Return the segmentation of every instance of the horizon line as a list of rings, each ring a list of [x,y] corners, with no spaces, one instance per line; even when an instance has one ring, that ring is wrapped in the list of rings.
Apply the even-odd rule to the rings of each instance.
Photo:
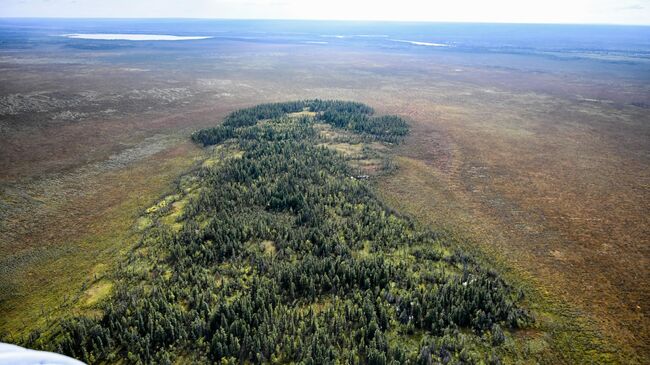
[[[292,18],[229,18],[195,17],[70,17],[48,16],[0,16],[0,19],[21,19],[74,20],[188,20],[207,21],[211,20],[226,21],[292,21],[315,22],[338,22],[361,23],[421,23],[466,24],[491,24],[514,25],[564,25],[587,26],[622,26],[645,27],[650,27],[650,23],[645,24],[639,23],[600,23],[544,22],[521,22],[499,21],[468,21],[438,20],[405,20],[383,19],[326,19]]]

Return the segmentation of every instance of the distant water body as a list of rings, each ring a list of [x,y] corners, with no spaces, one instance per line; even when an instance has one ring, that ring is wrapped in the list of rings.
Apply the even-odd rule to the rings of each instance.
[[[390,39],[393,41],[397,42],[408,43],[414,45],[424,46],[443,47],[447,47],[450,45],[439,43],[424,42],[418,41],[400,40],[394,39]]]

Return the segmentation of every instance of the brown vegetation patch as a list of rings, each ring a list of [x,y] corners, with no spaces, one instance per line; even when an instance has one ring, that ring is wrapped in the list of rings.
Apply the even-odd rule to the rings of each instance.
[[[644,134],[644,125],[636,123],[616,132],[605,120],[622,118],[624,114],[598,106],[590,115],[598,114],[601,119],[598,123],[575,116],[572,122],[551,124],[547,119],[559,114],[550,110],[550,104],[557,103],[570,115],[573,107],[557,101],[524,96],[514,99],[526,106],[534,102],[536,110],[548,108],[550,114],[530,114],[524,122],[515,118],[516,103],[510,101],[507,107],[479,104],[453,114],[414,123],[414,133],[400,152],[398,174],[381,182],[381,189],[399,208],[416,215],[426,222],[465,234],[491,256],[501,257],[520,272],[520,276],[532,275],[537,286],[550,297],[576,306],[585,311],[585,321],[596,324],[602,334],[627,350],[624,361],[641,362],[637,354],[646,353],[650,326],[647,307],[649,278],[648,273],[648,191],[637,187],[648,182],[648,162],[636,157],[615,141],[620,133],[628,133],[632,149],[643,144],[633,133]],[[453,137],[454,145],[439,139],[443,135]],[[479,112],[483,109],[495,109],[499,112]],[[440,145],[455,146],[441,150]]]

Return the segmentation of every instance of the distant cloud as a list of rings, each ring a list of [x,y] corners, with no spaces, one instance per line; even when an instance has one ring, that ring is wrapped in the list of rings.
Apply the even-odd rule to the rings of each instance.
[[[166,0],[0,0],[0,17],[107,17],[157,18],[161,17],[253,19],[310,19],[365,20],[428,21],[473,22],[557,23],[596,24],[637,24],[650,25],[650,0],[489,0],[283,0]]]
[[[638,4],[634,4],[626,6],[618,7],[617,10],[621,10],[625,11],[632,10],[641,10],[645,9],[645,6],[637,3]]]

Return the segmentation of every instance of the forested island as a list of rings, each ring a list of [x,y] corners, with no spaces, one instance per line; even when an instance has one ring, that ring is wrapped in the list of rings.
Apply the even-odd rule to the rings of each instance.
[[[377,197],[367,175],[352,167],[345,155],[329,146],[324,131],[332,130],[388,149],[409,134],[408,124],[397,116],[376,116],[372,108],[356,102],[309,100],[284,103],[265,104],[233,112],[218,127],[197,131],[191,139],[212,151],[212,157],[191,173],[179,179],[177,194],[148,209],[142,219],[142,238],[111,276],[112,293],[92,311],[70,316],[47,331],[34,333],[23,341],[24,345],[60,352],[90,363],[145,363],[168,364],[179,362],[236,364],[241,363],[366,364],[499,363],[514,330],[531,325],[533,317],[518,304],[521,293],[436,232],[418,226],[414,221],[389,208]]]

